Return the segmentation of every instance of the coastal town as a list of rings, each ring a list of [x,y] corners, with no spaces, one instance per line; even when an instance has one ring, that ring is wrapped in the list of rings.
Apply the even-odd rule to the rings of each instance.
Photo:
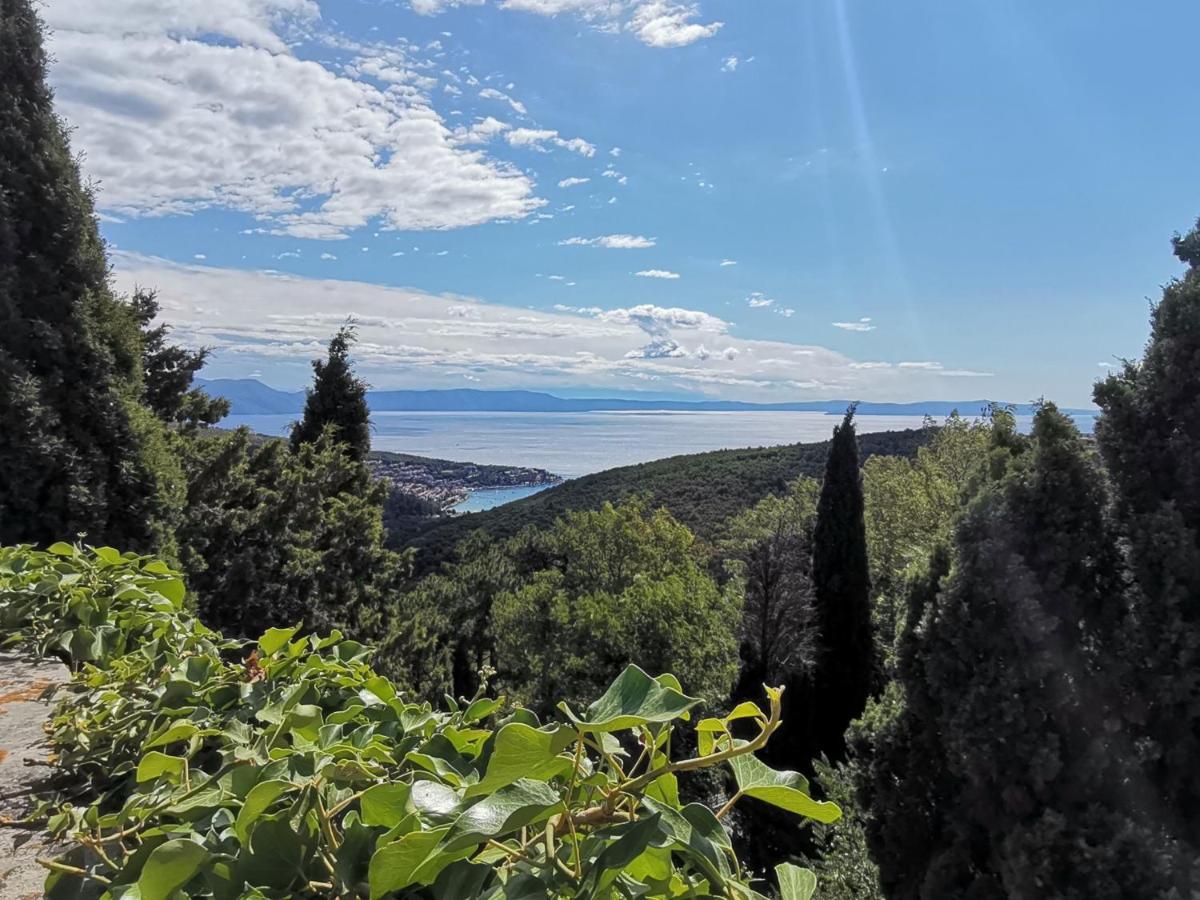
[[[440,514],[447,514],[473,491],[501,488],[554,485],[562,481],[561,477],[543,469],[458,462],[383,451],[372,451],[367,458],[368,465],[374,475],[387,481],[396,490],[437,508]]]

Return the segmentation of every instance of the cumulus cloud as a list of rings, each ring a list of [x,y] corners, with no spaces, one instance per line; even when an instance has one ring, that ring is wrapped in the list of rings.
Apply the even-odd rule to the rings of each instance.
[[[680,273],[659,269],[648,269],[636,272],[635,275],[641,277],[672,280],[681,278]]]
[[[701,311],[675,307],[665,308],[649,304],[644,304],[633,307],[605,310],[594,313],[597,318],[604,321],[635,325],[652,336],[666,336],[673,328],[690,329],[722,333],[727,330],[729,324],[719,318]]]
[[[773,306],[776,301],[772,298],[768,298],[760,292],[752,292],[746,299],[747,305],[751,308],[767,308]]]
[[[58,110],[74,126],[73,148],[85,154],[85,174],[100,182],[100,209],[125,216],[178,214],[216,206],[253,214],[267,229],[304,238],[338,239],[371,222],[402,230],[458,227],[523,217],[542,205],[528,176],[510,164],[462,147],[431,103],[437,84],[408,45],[363,45],[324,32],[314,0],[210,0],[204,3],[147,4],[144,0],[50,0],[45,6]],[[324,62],[296,57],[287,35],[302,33],[333,61]]]
[[[870,317],[864,317],[854,322],[836,322],[830,323],[835,327],[844,330],[855,332],[868,332],[874,330],[876,326],[872,325]]]
[[[638,235],[624,234],[611,234],[591,238],[573,237],[558,241],[560,245],[596,246],[609,249],[644,249],[656,247],[656,239]]]
[[[626,352],[625,359],[658,359],[681,358],[689,355],[685,349],[675,340],[668,338],[663,338],[649,343],[640,348]]]
[[[626,27],[635,33],[642,42],[654,47],[681,47],[712,36],[723,27],[723,21],[704,24],[694,21],[700,14],[697,5],[668,2],[670,0],[651,0],[638,5]]]

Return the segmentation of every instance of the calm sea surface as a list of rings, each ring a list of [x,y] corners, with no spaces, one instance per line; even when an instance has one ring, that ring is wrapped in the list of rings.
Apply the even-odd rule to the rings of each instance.
[[[475,412],[386,412],[373,414],[373,448],[468,462],[542,468],[568,478],[616,467],[677,455],[721,449],[770,446],[789,443],[827,440],[841,417],[811,412],[653,412],[537,413]],[[229,416],[221,425],[229,427],[244,425],[262,434],[283,435],[296,416]],[[921,427],[920,416],[858,416],[855,422],[860,433]],[[478,492],[471,500],[505,502],[533,491],[501,497],[510,491]]]

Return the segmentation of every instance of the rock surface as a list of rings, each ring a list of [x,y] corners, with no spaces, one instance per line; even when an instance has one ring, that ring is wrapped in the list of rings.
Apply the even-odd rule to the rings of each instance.
[[[46,773],[44,767],[26,765],[26,760],[44,761],[48,755],[43,727],[50,714],[52,695],[57,687],[68,680],[69,674],[63,665],[53,659],[40,659],[0,651],[0,896],[6,900],[29,900],[43,896],[42,886],[47,872],[36,862],[36,858],[53,852],[46,837],[38,831],[4,825],[7,819],[20,819],[28,811],[33,785]]]

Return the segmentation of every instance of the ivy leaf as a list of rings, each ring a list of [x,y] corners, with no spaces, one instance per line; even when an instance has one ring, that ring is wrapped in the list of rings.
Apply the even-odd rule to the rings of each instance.
[[[236,820],[235,833],[243,844],[247,843],[251,827],[258,818],[286,791],[294,787],[291,783],[284,780],[273,779],[258,783],[250,790]]]
[[[187,767],[187,759],[183,757],[171,756],[158,751],[149,751],[139,762],[136,772],[136,781],[140,783],[153,780],[166,774],[173,781],[178,781]]]
[[[514,722],[502,726],[496,734],[491,755],[484,778],[466,790],[467,798],[491,793],[523,778],[539,781],[546,781],[569,770],[572,762],[558,756],[572,741],[575,733],[569,728],[537,729],[522,723]]]
[[[562,804],[559,795],[545,782],[522,779],[497,791],[464,811],[455,822],[456,837],[451,846],[458,847],[479,843],[481,838],[487,838],[513,831],[545,818]]]
[[[452,817],[458,810],[461,798],[457,791],[450,787],[434,781],[417,781],[411,786],[411,804],[417,812],[432,820],[446,820]]]
[[[810,870],[790,864],[785,863],[778,865],[775,869],[779,885],[781,900],[811,900],[817,887],[817,876]]]
[[[168,900],[191,880],[210,857],[210,853],[200,845],[188,839],[175,839],[162,844],[151,852],[137,882],[141,900]]]
[[[580,886],[579,897],[600,897],[614,883],[621,872],[650,847],[652,841],[662,835],[660,815],[654,814],[632,824],[621,836],[601,852],[589,869]]]
[[[402,782],[395,782],[376,785],[366,790],[360,799],[362,820],[365,825],[393,828],[408,814],[408,805],[412,790],[411,786]]]
[[[427,831],[415,831],[379,848],[371,858],[368,874],[371,900],[375,900],[414,884],[431,884],[444,868],[461,858],[467,851],[455,854],[439,846],[442,838],[450,831],[450,825]]]
[[[840,819],[841,811],[836,804],[825,801],[819,802],[808,796],[808,781],[797,772],[774,770],[748,752],[729,760],[739,791],[742,795],[752,797],[789,811],[823,823],[830,823]]]
[[[259,639],[259,648],[264,656],[269,656],[275,653],[288,643],[298,630],[298,626],[290,628],[270,628]]]
[[[635,665],[630,664],[598,700],[589,706],[584,717],[578,717],[564,704],[559,706],[578,729],[591,732],[609,732],[623,730],[650,723],[663,723],[682,717],[693,707],[699,703],[699,699],[686,696],[673,687],[665,686]]]

